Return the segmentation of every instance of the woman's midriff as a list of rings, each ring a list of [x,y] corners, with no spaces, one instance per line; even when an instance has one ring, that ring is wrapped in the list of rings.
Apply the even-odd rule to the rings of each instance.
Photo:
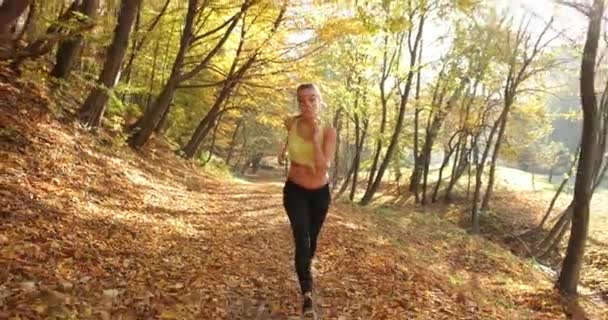
[[[288,174],[288,179],[294,183],[304,188],[313,190],[320,188],[324,186],[328,183],[328,178],[327,174],[320,175],[313,172],[312,168],[308,166],[295,163],[291,162]]]

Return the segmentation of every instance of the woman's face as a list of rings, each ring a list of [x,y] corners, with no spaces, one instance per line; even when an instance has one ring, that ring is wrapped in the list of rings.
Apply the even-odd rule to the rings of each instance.
[[[298,91],[298,103],[301,113],[302,117],[310,119],[314,119],[317,117],[319,106],[319,96],[315,88],[305,88]]]

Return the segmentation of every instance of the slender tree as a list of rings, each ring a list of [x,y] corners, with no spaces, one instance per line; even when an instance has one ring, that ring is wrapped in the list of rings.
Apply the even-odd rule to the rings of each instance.
[[[72,37],[62,40],[59,44],[56,54],[56,62],[50,74],[54,77],[59,78],[67,78],[81,53],[84,42],[84,36],[81,34],[77,34]],[[91,20],[95,20],[98,10],[99,0],[84,0],[79,3],[79,1],[74,1],[69,11],[70,15],[75,16],[77,20],[80,20],[79,14],[83,15]]]
[[[527,18],[523,17],[514,35],[510,32],[507,33],[507,45],[512,49],[508,53],[508,69],[503,91],[504,106],[492,155],[490,167],[488,183],[482,204],[482,209],[488,209],[494,186],[495,180],[496,165],[504,137],[510,112],[519,94],[522,84],[534,76],[547,71],[556,66],[556,62],[552,60],[541,63],[536,63],[539,59],[541,54],[560,34],[548,38],[547,33],[551,27],[553,22],[553,18],[547,23],[534,40],[529,32],[531,17]]]
[[[576,295],[588,234],[589,218],[589,206],[593,188],[594,176],[594,167],[597,163],[598,146],[600,130],[600,117],[595,92],[595,70],[604,6],[604,0],[595,0],[589,12],[589,24],[582,59],[580,75],[581,104],[583,113],[583,127],[577,174],[574,191],[572,225],[566,255],[562,264],[562,268],[556,285],[562,294],[570,296]]]
[[[420,4],[420,7],[413,9],[410,13],[410,21],[413,21],[417,10],[418,14],[418,23],[416,27],[411,30],[407,31],[407,41],[409,57],[409,62],[407,74],[403,86],[398,85],[399,93],[399,102],[395,126],[384,157],[380,165],[371,185],[367,189],[360,202],[363,206],[370,203],[374,195],[377,191],[387,168],[390,163],[392,157],[395,152],[404,122],[406,108],[414,77],[417,73],[418,53],[428,12],[431,9],[427,7],[421,7],[425,4]]]
[[[194,77],[208,67],[213,57],[217,55],[228,39],[230,35],[239,22],[242,16],[253,4],[253,0],[245,0],[236,13],[220,25],[206,32],[199,34],[196,32],[204,25],[208,17],[201,17],[209,5],[209,1],[205,0],[199,7],[199,0],[189,0],[187,12],[184,25],[181,36],[179,48],[178,52],[173,63],[170,75],[163,87],[160,93],[153,103],[136,122],[130,134],[129,143],[132,147],[137,148],[142,147],[150,137],[160,122],[162,117],[167,113],[176,91],[181,83]],[[188,51],[192,48],[198,45],[204,40],[217,35],[222,29],[224,31],[217,41],[198,63],[194,65],[191,69],[185,70],[184,65]],[[195,25],[197,21],[202,21],[201,25]]]
[[[114,32],[113,40],[107,52],[105,62],[97,83],[88,96],[79,111],[79,117],[82,122],[92,127],[98,127],[101,123],[108,99],[112,89],[115,85],[128,47],[129,38],[141,0],[122,0],[121,7],[118,18],[118,22]]]

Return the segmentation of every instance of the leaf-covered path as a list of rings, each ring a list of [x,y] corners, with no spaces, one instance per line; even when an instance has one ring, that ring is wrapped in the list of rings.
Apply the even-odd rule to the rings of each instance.
[[[69,121],[59,122],[45,110],[46,101],[33,86],[0,84],[0,94],[5,98],[0,103],[1,144],[0,155],[0,318],[23,319],[241,319],[297,319],[299,304],[293,261],[291,232],[281,204],[281,183],[274,180],[250,182],[227,181],[209,176],[172,154],[169,147],[156,140],[142,151],[135,153],[103,133],[98,138]],[[432,215],[409,212],[374,214],[354,206],[333,204],[319,240],[319,252],[315,270],[318,305],[324,319],[562,319],[561,309],[550,289],[550,283],[527,265],[491,243],[471,237],[455,226]]]

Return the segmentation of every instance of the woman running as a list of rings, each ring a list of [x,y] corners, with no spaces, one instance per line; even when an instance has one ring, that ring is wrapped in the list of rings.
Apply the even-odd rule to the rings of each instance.
[[[319,116],[323,106],[321,95],[316,85],[308,83],[298,86],[296,92],[300,114],[285,121],[287,132],[287,150],[290,162],[287,178],[283,191],[283,202],[293,233],[295,248],[295,266],[303,299],[302,310],[304,315],[314,314],[313,307],[311,262],[315,254],[318,236],[329,208],[330,198],[328,170],[335,151],[336,139],[336,129],[329,127],[322,127]]]

